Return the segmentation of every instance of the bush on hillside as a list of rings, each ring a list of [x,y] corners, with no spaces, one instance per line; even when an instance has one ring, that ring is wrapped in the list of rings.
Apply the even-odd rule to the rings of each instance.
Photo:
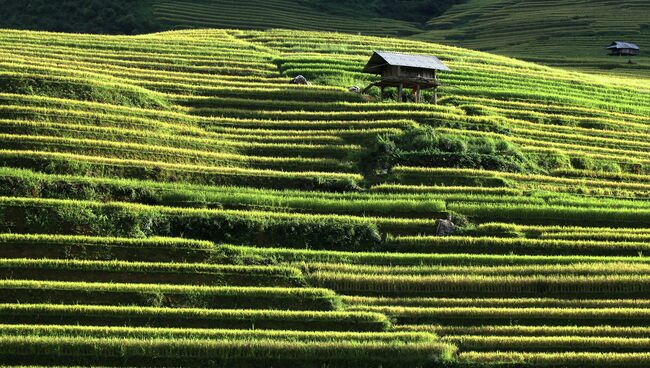
[[[350,250],[354,249],[367,250],[377,245],[381,240],[378,228],[374,223],[346,218],[289,215],[280,217],[267,213],[165,208],[126,204],[104,204],[99,202],[68,201],[35,199],[0,200],[0,233],[33,233],[140,238],[154,236],[183,237],[190,233],[194,239],[207,240],[217,243],[251,244],[256,246],[298,248]]]
[[[503,139],[483,137],[471,137],[444,133],[440,133],[430,127],[419,127],[397,134],[379,136],[369,150],[360,159],[361,169],[370,176],[375,176],[387,173],[395,166],[442,167],[480,169],[523,173],[537,171],[537,166],[513,144]]]

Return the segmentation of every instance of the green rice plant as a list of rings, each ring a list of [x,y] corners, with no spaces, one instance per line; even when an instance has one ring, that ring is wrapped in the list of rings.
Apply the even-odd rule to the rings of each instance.
[[[348,311],[360,311],[382,313],[394,318],[398,324],[436,324],[474,326],[481,325],[510,325],[515,324],[538,325],[542,324],[572,326],[576,325],[587,326],[609,325],[622,326],[637,326],[645,324],[650,316],[650,309],[644,308],[494,308],[460,307],[424,308],[414,307],[365,306],[348,307]]]
[[[580,187],[629,190],[636,190],[646,192],[650,190],[650,186],[645,183],[621,182],[610,180],[584,179],[576,179],[542,175],[509,173],[505,172],[468,169],[458,169],[397,166],[391,171],[399,177],[412,177],[418,180],[439,180],[435,177],[445,178],[449,178],[445,184],[453,183],[453,180],[463,180],[464,177],[465,182],[461,182],[462,186],[468,185],[473,186],[479,185],[491,187],[500,186],[517,186],[519,189],[525,186],[538,187],[545,185]],[[474,180],[474,182],[468,181],[470,179]]]
[[[233,53],[223,52],[213,55],[212,59],[202,56],[192,56],[177,54],[162,54],[153,50],[147,53],[141,52],[124,52],[121,59],[115,54],[97,49],[86,50],[63,46],[50,46],[46,48],[27,43],[13,48],[10,53],[13,57],[12,61],[3,62],[3,66],[9,70],[37,72],[45,70],[52,74],[63,75],[79,75],[96,72],[100,68],[103,74],[107,74],[117,78],[129,80],[141,86],[148,87],[147,82],[171,83],[178,88],[172,90],[184,90],[189,92],[194,89],[229,86],[243,87],[247,84],[238,82],[249,81],[254,86],[277,87],[282,80],[273,75],[263,76],[265,69],[273,68],[274,64],[269,64],[267,55],[248,55],[244,58],[236,59]],[[222,74],[201,80],[201,74],[194,72],[198,69],[210,66],[214,70],[238,72],[248,70],[253,75]],[[68,64],[68,68],[63,68],[56,63],[65,60]],[[336,88],[320,88],[316,86],[312,89],[321,89],[329,92],[337,90]],[[6,46],[13,43],[3,39],[1,43]],[[152,69],[157,71],[156,75],[147,74]],[[184,68],[180,64],[184,64],[188,67]]]
[[[410,237],[395,237],[388,239],[384,249],[396,252],[443,253],[471,253],[478,254],[482,253],[495,254],[517,254],[528,255],[532,254],[547,255],[596,255],[619,256],[637,256],[648,251],[648,244],[642,241],[634,242],[608,241],[574,240],[540,239],[489,237],[456,236],[448,237],[424,236],[414,236]]]
[[[474,298],[468,297],[449,298],[445,297],[423,297],[403,296],[389,297],[383,296],[379,297],[367,296],[342,296],[342,300],[346,306],[377,306],[400,307],[419,307],[423,308],[460,307],[501,308],[611,308],[615,307],[624,308],[647,308],[650,304],[649,300],[639,299],[573,299],[530,297],[520,297],[515,295],[501,298],[496,297]],[[450,334],[474,335],[474,333],[455,332]]]
[[[613,233],[617,233],[624,236],[645,235],[650,233],[650,229],[645,227],[627,228],[603,227],[579,226],[549,225],[524,225],[509,223],[486,223],[478,225],[472,233],[484,236],[502,236],[511,237],[515,235],[519,237],[538,238],[542,238],[556,234],[592,234],[597,238],[601,235],[605,237]]]
[[[258,329],[271,329],[313,331],[386,331],[392,326],[386,315],[370,312],[312,311],[290,311],[268,310],[175,308],[71,305],[41,304],[0,304],[0,313],[7,324],[25,323],[30,324],[71,324],[109,326],[140,326],[190,328]]]
[[[294,90],[296,97],[303,98],[307,97],[307,100],[298,100],[275,95],[273,99],[255,98],[255,89],[244,98],[229,98],[200,96],[184,97],[175,98],[180,105],[198,108],[203,104],[207,106],[213,106],[217,105],[221,108],[225,108],[270,111],[276,110],[289,111],[314,111],[318,112],[335,111],[348,111],[353,112],[382,110],[401,111],[429,111],[455,113],[460,113],[445,106],[425,105],[426,104],[412,106],[396,103],[359,102],[359,98],[344,92],[344,90],[338,90],[338,97],[330,102],[318,101],[319,96],[311,97],[312,93],[322,95],[324,91],[320,89],[311,89]],[[246,89],[244,93],[252,90]],[[351,99],[346,101],[346,97]]]
[[[206,121],[203,125],[206,131],[217,131],[225,127],[268,129],[279,131],[293,130],[298,131],[309,131],[316,130],[321,131],[364,130],[372,131],[372,129],[391,129],[391,131],[408,128],[417,125],[414,120],[406,118],[394,118],[397,113],[385,118],[369,115],[367,119],[357,116],[351,116],[347,119],[341,119],[343,114],[352,114],[347,112],[346,113],[334,114],[333,113],[317,115],[314,113],[307,116],[301,116],[297,113],[290,117],[288,113],[268,114],[257,119],[250,118],[224,117],[202,117],[200,121]],[[190,121],[199,119],[189,116]],[[306,118],[311,116],[311,120]]]
[[[299,156],[314,159],[326,157],[343,160],[361,150],[358,145],[344,144],[343,139],[330,133],[321,135],[307,134],[296,134],[289,136],[284,133],[272,135],[232,135],[204,132],[199,136],[181,136],[153,131],[112,127],[101,127],[60,122],[52,123],[11,119],[0,120],[0,127],[6,147],[38,147],[43,145],[43,141],[49,140],[51,145],[64,145],[72,139],[77,142],[80,150],[92,142],[102,146],[107,158],[113,151],[126,151],[136,147],[159,153],[161,156],[165,152],[175,152],[179,160],[191,153],[196,156],[195,160],[210,158],[227,158],[234,162],[238,160],[237,155],[249,155],[252,161],[264,156],[279,157]],[[120,139],[120,146],[109,142],[115,139]],[[30,136],[18,142],[12,140]]]
[[[601,353],[579,352],[543,353],[496,352],[462,352],[459,357],[460,361],[470,364],[498,364],[499,366],[524,367],[528,366],[535,367],[556,367],[559,365],[566,367],[607,367],[626,368],[643,367],[647,365],[650,360],[650,354],[644,352],[636,353],[619,353],[607,352]]]
[[[6,234],[0,234],[0,255],[4,258],[45,258],[68,259],[107,260],[142,261],[147,262],[175,262],[180,263],[205,262],[213,255],[215,246],[212,242],[186,239],[156,237],[135,239],[129,238],[58,235],[48,234]]]
[[[361,367],[373,367],[386,364],[390,367],[409,367],[415,365],[430,364],[440,360],[450,360],[456,349],[452,345],[434,342],[426,343],[382,342],[306,342],[265,340],[253,341],[177,339],[124,339],[25,337],[1,337],[0,342],[2,349],[2,360],[6,362],[30,362],[36,364],[46,364],[52,362],[64,362],[68,364],[122,364],[129,363],[138,366],[161,366],[181,364],[185,366],[198,367],[210,366],[214,367],[234,364],[255,367],[264,367],[269,365],[304,364],[308,367],[316,367],[324,365],[348,367],[351,363]]]
[[[482,53],[421,42],[326,33],[287,31],[190,30],[132,37],[53,34],[5,30],[0,32],[0,64],[8,89],[0,95],[0,167],[0,231],[14,233],[0,236],[0,286],[5,302],[49,303],[0,305],[1,364],[165,366],[385,366],[482,365],[465,359],[463,354],[484,354],[485,364],[577,366],[644,366],[648,301],[639,297],[647,293],[646,222],[647,172],[649,89],[640,81],[579,74]],[[518,143],[549,172],[543,176],[461,169],[394,168],[390,183],[367,183],[350,162],[379,134],[394,134],[422,125],[459,135],[504,139]],[[440,106],[376,102],[342,88],[368,81],[358,75],[370,49],[440,55],[456,72],[443,74]],[[243,4],[228,0],[220,6],[220,20],[209,14],[217,5],[158,3],[157,13],[188,25],[220,24],[247,14],[254,25],[269,22],[256,15],[285,15],[287,3]],[[449,215],[478,222],[447,238],[435,238],[436,218]],[[333,309],[340,298],[330,290],[307,288],[307,284],[327,286],[347,294],[341,299],[351,311],[250,310],[242,308]],[[391,319],[421,333],[368,334],[315,331],[386,331]],[[459,362],[450,346],[437,340],[431,331],[466,344]],[[309,76],[315,86],[291,86],[286,82],[297,72]],[[364,28],[333,16],[328,26],[347,31]],[[120,236],[116,238],[14,234],[35,232]],[[125,101],[114,91],[142,92],[143,103]],[[144,237],[170,235],[239,245]],[[299,28],[321,18],[304,11]],[[591,354],[542,355],[567,349]],[[275,16],[275,26],[288,26],[285,16]],[[72,305],[78,302],[116,304],[112,306]],[[388,32],[405,27],[385,21]],[[591,352],[619,352],[605,357]],[[500,220],[509,224],[479,224]],[[92,87],[89,96],[78,93]]]
[[[295,267],[300,267],[307,273],[315,273],[322,272],[326,273],[361,274],[379,276],[383,275],[390,276],[420,276],[461,275],[475,276],[479,275],[488,276],[549,276],[558,275],[587,276],[610,275],[645,275],[650,271],[649,267],[643,263],[625,262],[616,262],[608,263],[601,260],[600,262],[570,263],[563,263],[504,265],[478,265],[474,266],[452,265],[379,265],[344,263],[322,263],[318,262],[296,263]]]
[[[55,185],[64,185],[68,183],[76,185],[93,185],[93,191],[101,193],[103,186],[116,187],[118,191],[127,191],[131,188],[141,192],[143,187],[151,188],[165,193],[178,191],[183,193],[200,192],[217,196],[224,193],[250,194],[282,197],[308,197],[316,199],[370,201],[375,201],[379,203],[391,201],[417,202],[440,201],[454,201],[467,200],[483,202],[499,202],[512,201],[518,203],[542,203],[544,198],[536,196],[511,195],[506,197],[492,194],[451,193],[390,193],[362,192],[332,192],[297,190],[270,190],[261,188],[245,187],[195,185],[184,183],[171,183],[111,178],[92,178],[80,176],[68,175],[44,174],[22,169],[14,169],[5,167],[0,169],[0,178],[8,182],[12,180],[12,185],[21,185],[21,180],[30,183],[34,182],[42,186]],[[50,195],[55,195],[54,189]],[[147,198],[147,200],[154,200],[154,198]],[[48,191],[44,188],[39,191]],[[437,206],[438,211],[443,209]],[[9,189],[4,190],[10,193]]]
[[[213,187],[143,181],[130,181],[107,178],[90,178],[78,176],[46,175],[23,170],[9,169],[0,169],[0,195],[22,197],[37,196],[43,198],[78,199],[85,200],[120,201],[177,206],[200,207],[214,207],[291,212],[334,214],[350,214],[368,216],[398,216],[413,217],[440,216],[445,211],[445,204],[442,199],[419,196],[399,196],[339,194],[316,193],[305,191],[273,191],[242,187]]]
[[[553,170],[552,174],[556,176],[567,177],[585,178],[585,177],[589,178],[606,179],[622,181],[641,182],[647,182],[650,178],[646,175],[633,174],[618,172],[608,172],[578,169],[567,169],[559,170]],[[633,138],[638,139],[637,135]]]
[[[434,169],[397,166],[391,169],[391,173],[398,183],[413,186],[417,185],[432,186],[457,186],[462,187],[469,186],[473,187],[506,188],[514,187],[513,183],[500,176],[498,172],[490,172],[482,170],[458,169]]]
[[[438,223],[437,219],[449,217],[447,212],[438,212],[434,213],[434,217],[430,219],[426,218],[399,218],[377,217],[373,218],[373,222],[376,223],[381,232],[397,235],[434,234]]]
[[[387,109],[383,110],[365,111],[328,111],[324,112],[310,111],[268,111],[264,110],[260,111],[240,109],[218,108],[199,108],[190,110],[195,116],[202,116],[214,118],[223,116],[245,120],[255,119],[270,120],[287,119],[291,120],[308,121],[329,120],[345,122],[348,121],[401,120],[446,119],[454,121],[463,119],[462,115],[438,111],[413,111],[391,110]]]
[[[31,96],[0,93],[0,116],[6,119],[21,119],[40,120],[45,119],[52,122],[107,126],[111,127],[134,128],[149,126],[158,131],[162,128],[169,130],[183,130],[194,135],[205,136],[210,132],[229,127],[273,130],[278,133],[294,130],[304,134],[310,131],[336,131],[342,134],[348,133],[354,137],[360,135],[353,130],[366,130],[370,133],[378,129],[394,131],[417,125],[414,121],[403,117],[395,118],[400,112],[391,113],[389,119],[341,120],[319,118],[299,119],[278,116],[273,119],[268,118],[258,119],[240,119],[233,117],[199,117],[177,112],[140,109],[80,101],[55,99],[41,96]]]
[[[494,351],[527,352],[561,352],[565,351],[586,352],[645,352],[650,339],[644,338],[608,337],[551,336],[536,337],[524,336],[483,336],[461,335],[447,335],[442,340],[456,345],[465,351],[481,351],[490,352]]]
[[[135,178],[139,179],[172,182],[182,182],[205,185],[248,185],[255,187],[284,189],[289,188],[310,190],[319,189],[334,191],[345,190],[359,190],[358,182],[362,179],[361,175],[344,173],[312,172],[308,171],[300,172],[290,172],[275,170],[266,170],[221,166],[206,166],[187,164],[164,163],[153,161],[127,160],[116,158],[106,158],[55,152],[25,151],[6,151],[0,150],[0,164],[9,167],[28,169],[39,172],[97,177]]]
[[[205,87],[197,88],[201,95],[198,99],[193,96],[188,98],[188,92],[194,92],[195,88],[181,89],[178,84],[169,92],[174,92],[182,94],[171,100],[181,105],[192,108],[192,113],[203,114],[202,106],[216,106],[212,104],[205,98],[215,96],[220,98],[239,99],[253,98],[256,100],[275,100],[279,104],[283,101],[296,101],[297,105],[301,102],[318,103],[338,103],[344,101],[353,103],[361,101],[361,95],[348,93],[344,89],[324,88],[288,88],[284,86],[277,86],[273,88],[268,87],[264,88],[256,87],[250,84],[245,88],[238,88],[218,86],[219,87]],[[263,69],[261,73],[251,74],[251,64],[248,62],[247,66],[240,69],[247,75],[256,75],[268,77],[278,75]],[[271,101],[271,106],[275,103]],[[230,106],[226,102],[225,106]]]
[[[14,150],[67,153],[94,157],[119,158],[123,160],[157,162],[164,164],[177,164],[251,168],[264,169],[274,169],[292,171],[310,170],[327,172],[350,171],[349,165],[336,159],[318,158],[280,157],[252,156],[228,153],[219,153],[196,150],[131,143],[127,143],[97,140],[24,135],[7,134],[0,134],[0,141],[7,152]],[[354,150],[354,147],[344,147],[342,153],[346,155]]]
[[[554,141],[548,141],[535,136],[534,139],[515,137],[509,137],[510,141],[523,147],[525,151],[555,150],[569,154],[577,154],[584,158],[600,159],[613,162],[629,162],[634,163],[641,162],[645,163],[649,157],[643,150],[639,151],[637,147],[625,147],[620,141],[616,148],[603,147],[593,144],[592,145],[568,143],[561,143]],[[490,137],[494,139],[501,137],[500,134],[489,132],[469,131],[457,129],[444,128],[440,128],[439,131],[449,133],[454,133],[469,136],[477,136]],[[620,156],[625,154],[625,158]]]
[[[547,239],[570,240],[581,240],[619,242],[646,242],[650,240],[650,233],[629,233],[610,231],[612,232],[579,232],[557,232],[546,234],[542,234],[540,238]]]
[[[620,263],[646,264],[650,262],[646,257],[600,256],[574,255],[531,255],[497,254],[498,255],[457,253],[443,254],[404,253],[366,252],[353,252],[318,250],[275,248],[264,248],[230,245],[220,245],[215,249],[214,260],[219,262],[241,264],[314,263],[341,263],[357,265],[366,265],[389,266],[397,265],[404,266],[418,266],[422,265],[433,266],[437,265],[458,266],[477,266],[542,265],[596,263]]]
[[[370,187],[370,190],[374,192],[387,193],[411,193],[454,194],[478,194],[501,195],[507,196],[510,195],[519,195],[524,194],[522,190],[511,188],[485,187],[452,186],[434,186],[394,184],[381,184]]]
[[[128,108],[120,108],[116,106],[68,100],[55,99],[36,96],[5,94],[0,94],[0,116],[6,121],[40,121],[61,124],[75,124],[87,127],[92,126],[104,128],[145,130],[163,133],[180,133],[189,136],[203,136],[210,135],[205,130],[198,126],[197,122],[190,118],[183,118],[181,114],[161,112],[158,122],[148,110]]]
[[[119,105],[142,107],[156,109],[163,109],[167,107],[168,103],[162,96],[142,88],[113,81],[106,78],[100,79],[47,76],[41,74],[19,73],[4,71],[0,73],[0,89],[7,93],[21,93],[47,95],[59,98],[66,98],[108,103]]]
[[[399,296],[431,296],[451,298],[470,297],[489,297],[493,298],[513,296],[522,297],[562,297],[566,298],[576,295],[599,298],[632,298],[637,295],[645,293],[650,289],[650,278],[644,275],[604,275],[574,276],[570,275],[530,276],[491,276],[454,274],[432,275],[377,275],[358,273],[325,272],[319,271],[306,275],[310,284],[332,289],[343,294]]]
[[[557,147],[573,145],[587,146],[590,141],[594,147],[594,150],[602,151],[615,149],[628,150],[643,149],[647,148],[648,143],[641,140],[636,140],[620,139],[616,137],[607,137],[595,136],[584,131],[585,135],[576,133],[584,133],[578,130],[572,134],[568,132],[556,132],[542,131],[538,130],[536,126],[522,127],[511,128],[510,131],[518,135],[533,139],[539,139],[549,143],[549,147],[552,143],[559,145]],[[578,167],[594,169],[599,167],[588,161],[573,161]],[[553,171],[554,175],[560,172]],[[580,171],[583,169],[576,169]]]
[[[146,339],[161,338],[229,340],[246,341],[265,340],[307,342],[333,342],[340,341],[377,342],[408,342],[413,343],[434,342],[439,339],[435,334],[428,332],[356,332],[322,331],[268,330],[251,330],[192,328],[163,328],[141,327],[109,326],[50,325],[0,325],[0,335],[6,337],[11,336],[72,337]]]
[[[567,115],[574,117],[582,117],[592,119],[609,119],[618,128],[629,122],[644,123],[647,119],[639,115],[623,112],[576,105],[551,105],[542,103],[539,101],[510,101],[493,99],[482,96],[467,96],[455,95],[452,100],[466,102],[479,103],[483,106],[510,109],[522,114],[543,114],[552,115],[555,117]],[[557,125],[561,122],[554,121],[552,125]],[[637,126],[637,128],[643,128],[643,126]],[[618,121],[622,119],[627,121]]]
[[[4,298],[0,297],[0,302],[32,303],[46,300],[53,304],[131,305],[181,308],[262,309],[297,310],[337,310],[341,308],[341,302],[333,291],[324,289],[306,288],[254,287],[237,287],[181,285],[132,284],[44,281],[0,280],[0,289]]]
[[[431,325],[403,325],[394,327],[395,331],[416,332],[429,332],[442,335],[471,335],[478,336],[482,335],[489,336],[574,336],[597,337],[650,338],[650,328],[638,326],[631,327],[611,326],[546,326],[542,325],[536,326],[517,325],[511,326],[453,326]]]
[[[353,6],[343,5],[345,11],[332,14],[332,9],[326,4],[324,10],[311,3],[294,4],[286,0],[267,2],[240,3],[233,1],[228,1],[218,4],[199,2],[163,2],[155,4],[153,8],[156,17],[170,24],[182,24],[194,28],[225,28],[248,29],[272,29],[276,28],[291,29],[330,30],[338,32],[346,32],[355,34],[396,35],[406,35],[418,33],[418,28],[413,22],[385,17],[377,19],[379,15],[375,12],[371,12],[367,23],[360,23],[346,15],[354,12],[357,8]],[[297,6],[296,11],[301,11],[302,17],[296,17],[287,10],[293,5]]]
[[[177,263],[184,260],[180,257],[168,258],[175,263],[152,262],[150,258],[140,256],[144,262],[110,261],[100,260],[96,261],[69,259],[0,258],[0,279],[28,280],[125,283],[204,285],[222,286],[295,287],[305,286],[306,282],[301,271],[297,268],[286,266],[260,266],[226,265],[199,263]],[[74,250],[75,246],[89,249],[93,246],[77,237],[58,237],[60,243],[69,257],[83,258],[84,254],[76,254]],[[37,257],[45,255],[38,248],[46,244],[52,246],[56,245],[55,236],[46,242],[31,237],[29,252],[30,256]],[[135,247],[129,248],[126,242],[117,246],[106,244],[108,248],[122,247],[130,253],[132,258],[137,258],[139,249]],[[143,249],[155,250],[160,258],[166,249],[148,246]],[[5,255],[8,247],[8,239],[1,239]],[[209,261],[211,246],[202,261]],[[19,236],[14,236],[13,243],[19,243]],[[102,258],[110,258],[113,256],[109,253]],[[190,250],[188,247],[185,251],[186,257]]]

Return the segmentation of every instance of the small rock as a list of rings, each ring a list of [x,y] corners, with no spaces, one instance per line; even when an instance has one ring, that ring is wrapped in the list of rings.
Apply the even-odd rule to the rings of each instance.
[[[311,84],[304,76],[300,75],[299,75],[292,79],[290,83],[292,84],[307,85],[311,85]]]
[[[455,224],[450,220],[446,219],[441,219],[437,221],[436,235],[439,236],[447,236],[451,235],[455,232],[457,228]]]
[[[362,93],[362,91],[360,87],[356,86],[353,86],[348,89],[350,92],[357,93]]]

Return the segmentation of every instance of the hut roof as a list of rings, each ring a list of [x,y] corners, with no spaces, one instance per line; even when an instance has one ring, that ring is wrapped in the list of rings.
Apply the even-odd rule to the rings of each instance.
[[[375,51],[363,71],[365,73],[375,74],[379,72],[383,66],[387,65],[437,70],[452,71],[448,67],[441,62],[437,57],[425,55],[415,55],[383,51]]]
[[[639,46],[635,44],[630,42],[620,41],[615,41],[606,49],[631,49],[640,50]]]

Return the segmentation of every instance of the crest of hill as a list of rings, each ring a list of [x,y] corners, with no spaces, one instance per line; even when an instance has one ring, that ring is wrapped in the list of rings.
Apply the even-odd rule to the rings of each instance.
[[[31,1],[27,7],[20,2],[0,0],[3,16],[0,20],[0,27],[85,33],[134,34],[181,28],[284,29],[343,32],[355,34],[402,37],[473,48],[545,64],[578,69],[591,72],[640,76],[648,75],[650,64],[643,51],[636,64],[629,64],[627,59],[608,58],[602,48],[614,40],[625,40],[637,43],[644,49],[650,49],[650,23],[646,16],[650,11],[650,3],[643,0],[604,1],[488,0],[377,0],[368,1],[278,0],[253,0],[244,2],[233,0],[147,0],[135,2],[124,0],[90,1],[67,1],[62,4],[44,0]]]

